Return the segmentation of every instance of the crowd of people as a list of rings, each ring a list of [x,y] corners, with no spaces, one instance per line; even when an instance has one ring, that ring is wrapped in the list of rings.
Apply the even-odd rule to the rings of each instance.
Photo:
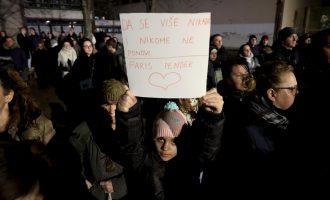
[[[330,75],[330,28],[311,34],[304,34],[299,37],[295,29],[291,27],[282,28],[271,46],[268,35],[262,36],[259,42],[256,35],[250,34],[246,43],[241,45],[235,58],[229,58],[220,33],[210,36],[209,60],[205,95],[197,98],[162,99],[137,97],[130,89],[126,68],[123,44],[116,38],[106,34],[95,40],[86,38],[81,34],[77,35],[72,28],[67,34],[62,32],[57,38],[51,33],[39,35],[34,28],[21,28],[18,36],[8,36],[2,30],[0,39],[0,199],[100,199],[123,199],[173,200],[178,199],[232,199],[241,197],[268,198],[281,198],[285,195],[327,195],[329,184],[329,138],[327,129],[329,106],[326,93]],[[32,96],[29,84],[30,78],[35,78],[40,88],[55,87],[58,96],[65,103],[65,111],[61,117],[61,126],[55,121],[46,117]]]

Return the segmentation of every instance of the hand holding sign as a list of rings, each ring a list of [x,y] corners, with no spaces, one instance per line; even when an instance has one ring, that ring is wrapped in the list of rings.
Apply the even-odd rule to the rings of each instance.
[[[191,98],[203,96],[206,92],[206,85],[208,62],[208,54],[210,30],[210,13],[186,14],[162,13],[134,13],[130,14],[120,14],[127,71],[130,88],[137,96],[163,98]]]

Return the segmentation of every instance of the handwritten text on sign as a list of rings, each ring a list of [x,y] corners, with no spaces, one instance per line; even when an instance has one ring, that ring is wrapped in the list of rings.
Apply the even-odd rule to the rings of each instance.
[[[127,70],[130,88],[137,96],[163,98],[190,98],[203,96],[206,92],[206,86],[210,29],[210,13],[185,14],[165,13],[133,13],[131,14],[120,14],[121,25]]]

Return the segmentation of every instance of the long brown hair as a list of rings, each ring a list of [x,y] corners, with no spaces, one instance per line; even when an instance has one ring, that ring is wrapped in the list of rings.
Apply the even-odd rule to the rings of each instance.
[[[34,123],[34,120],[42,113],[36,102],[32,98],[30,93],[30,89],[26,81],[24,81],[20,75],[15,69],[5,66],[1,66],[0,71],[0,87],[3,87],[4,95],[8,95],[10,91],[14,92],[13,98],[9,104],[10,120],[9,125],[16,125],[17,128],[26,128],[32,123]]]

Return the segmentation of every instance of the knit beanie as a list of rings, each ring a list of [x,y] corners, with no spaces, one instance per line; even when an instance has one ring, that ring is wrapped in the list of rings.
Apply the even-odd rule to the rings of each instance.
[[[115,102],[119,101],[120,97],[124,94],[125,94],[126,90],[127,90],[124,84],[121,82],[117,80],[113,79],[111,79],[103,81],[102,87],[103,101],[104,102]]]
[[[157,117],[153,125],[153,134],[154,138],[163,137],[169,137],[173,138],[178,137],[182,129],[182,128],[187,122],[185,115],[180,111],[177,105],[173,102],[170,102],[165,105],[164,109]]]
[[[211,45],[209,49],[209,53],[213,53],[213,52],[217,53],[217,51],[218,51],[216,47]]]
[[[279,41],[283,41],[287,38],[289,37],[293,34],[297,34],[297,33],[294,28],[290,27],[284,27],[286,28],[281,29],[278,34],[278,39]]]

